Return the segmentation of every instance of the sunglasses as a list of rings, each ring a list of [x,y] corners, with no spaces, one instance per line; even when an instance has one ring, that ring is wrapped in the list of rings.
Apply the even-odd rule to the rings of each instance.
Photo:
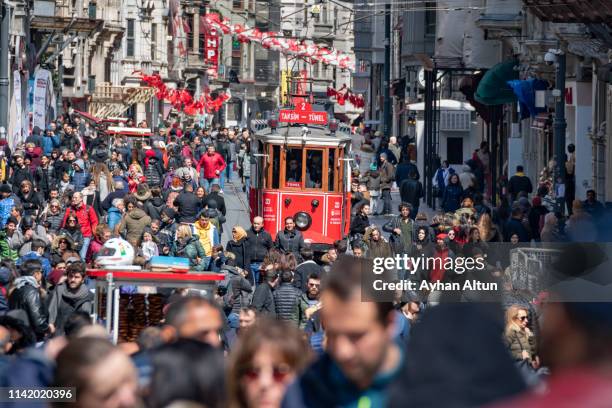
[[[528,320],[528,317],[526,316],[521,316],[517,318],[521,321],[525,321]]]
[[[71,223],[75,223],[78,221],[74,220],[69,220],[66,222]]]
[[[286,380],[290,373],[290,368],[285,365],[280,365],[272,367],[272,375],[273,381],[277,383],[281,383]],[[263,369],[254,367],[245,371],[244,376],[247,380],[251,381],[255,381],[259,380],[262,375]]]
[[[308,283],[308,286],[311,287],[320,287],[320,284],[316,283]]]

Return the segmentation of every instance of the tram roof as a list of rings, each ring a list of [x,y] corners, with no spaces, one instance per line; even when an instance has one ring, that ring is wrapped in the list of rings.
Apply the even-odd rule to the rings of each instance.
[[[308,126],[309,132],[304,139],[304,126],[289,126],[281,124],[274,131],[266,125],[255,126],[254,138],[266,143],[277,144],[285,144],[298,145],[300,144],[326,146],[338,146],[350,142],[351,138],[350,129],[343,126],[339,127],[335,133],[331,133],[327,127],[313,126]]]

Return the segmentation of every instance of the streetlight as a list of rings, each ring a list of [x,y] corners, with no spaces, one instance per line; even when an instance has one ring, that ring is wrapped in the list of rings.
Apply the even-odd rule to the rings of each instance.
[[[561,49],[550,49],[544,56],[545,62],[549,65],[555,65],[555,87],[553,94],[556,100],[554,122],[554,141],[555,163],[555,174],[554,183],[557,211],[564,214],[565,188],[565,154],[566,132],[567,123],[565,117],[565,86],[566,64],[566,55]]]

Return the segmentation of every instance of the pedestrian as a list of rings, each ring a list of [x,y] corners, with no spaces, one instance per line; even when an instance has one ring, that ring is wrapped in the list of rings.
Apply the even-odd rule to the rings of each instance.
[[[200,160],[197,166],[197,171],[200,176],[200,184],[204,186],[209,191],[211,184],[220,184],[220,179],[222,171],[225,170],[227,165],[222,155],[216,152],[215,146],[211,144],[207,148],[207,152]]]
[[[457,174],[452,174],[449,178],[449,182],[444,190],[442,198],[442,207],[445,213],[456,211],[459,208],[461,199],[463,195],[463,187]]]
[[[42,297],[43,291],[41,285],[43,281],[42,263],[38,260],[32,259],[24,262],[20,268],[21,276],[15,279],[14,284],[14,289],[9,298],[9,308],[12,310],[20,309],[24,311],[26,316],[29,327],[34,331],[37,341],[43,341],[47,336],[53,332],[53,327],[49,325],[47,306]]]
[[[66,210],[64,217],[63,226],[66,227],[69,216],[74,215],[78,221],[77,225],[79,226],[82,233],[82,245],[79,252],[81,259],[85,259],[85,256],[94,232],[98,224],[98,218],[93,208],[83,203],[83,199],[80,192],[75,192],[72,197],[70,206]]]
[[[250,270],[251,261],[249,260],[250,252],[248,246],[247,233],[241,226],[237,225],[232,228],[232,239],[226,244],[226,251],[234,254],[235,258],[235,265],[244,270],[249,272],[249,279],[253,284],[254,280]]]
[[[247,231],[247,247],[249,251],[248,257],[251,262],[249,266],[255,286],[259,284],[259,278],[260,268],[267,254],[274,246],[270,235],[263,227],[264,219],[258,216],[253,218],[252,224],[251,228]]]
[[[66,274],[67,278],[65,282],[58,285],[51,292],[49,298],[49,323],[54,329],[55,335],[63,335],[65,324],[71,314],[81,311],[90,314],[93,310],[93,293],[85,286],[86,272],[85,264],[82,262],[76,262],[71,264],[67,267]]]
[[[228,393],[230,397],[229,408],[245,408],[258,407],[279,408],[284,395],[287,388],[305,368],[311,359],[311,354],[302,334],[298,329],[284,322],[264,319],[259,320],[241,335],[236,345],[230,354],[228,374]]]
[[[415,171],[411,171],[408,178],[401,183],[400,188],[400,195],[402,202],[408,203],[412,206],[411,217],[413,219],[415,218],[420,206],[420,201],[424,196],[424,190],[421,182],[417,178]]]
[[[286,254],[293,253],[297,260],[299,258],[299,254],[304,245],[304,239],[300,231],[296,230],[295,225],[295,220],[291,217],[286,217],[284,222],[285,226],[283,230],[279,231],[276,235],[276,238],[274,244],[277,249]]]
[[[518,195],[520,192],[524,192],[528,194],[532,193],[533,189],[531,181],[528,176],[524,175],[524,169],[522,165],[518,165],[516,168],[516,173],[509,179],[508,186],[508,192],[510,195],[511,203],[517,200]]]
[[[394,342],[391,327],[393,321],[392,317],[395,311],[391,302],[362,302],[362,273],[373,268],[372,261],[347,257],[336,263],[321,297],[321,302],[324,306],[320,309],[322,324],[325,329],[326,345],[325,352],[290,385],[283,400],[282,407],[299,408],[304,407],[360,406],[381,407],[386,405],[387,395],[386,390],[399,375],[403,362],[403,357],[398,344]],[[367,342],[346,342],[347,336],[357,336],[371,340]],[[328,375],[334,370],[338,370],[340,375],[334,376]],[[318,392],[308,392],[314,389]]]
[[[391,190],[393,183],[395,179],[395,170],[393,166],[387,159],[387,155],[384,153],[380,155],[381,166],[380,164],[381,184],[381,198],[383,202],[383,211],[377,215],[390,215],[392,211],[391,208]]]
[[[297,327],[299,324],[300,300],[302,292],[293,285],[293,270],[283,270],[280,274],[280,280],[278,285],[274,291],[274,297],[276,316],[278,320],[290,322]]]

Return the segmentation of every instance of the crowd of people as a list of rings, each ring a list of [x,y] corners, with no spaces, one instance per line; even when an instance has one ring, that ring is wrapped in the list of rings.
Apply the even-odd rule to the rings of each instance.
[[[500,282],[508,292],[498,313],[486,312],[477,304],[457,306],[462,296],[449,303],[436,291],[403,291],[391,301],[362,302],[362,274],[372,270],[372,259],[406,254],[446,259],[459,256],[484,257],[493,243],[525,244],[529,242],[595,241],[598,233],[597,223],[606,212],[590,190],[585,201],[575,201],[567,222],[552,206],[543,185],[529,201],[531,182],[518,167],[497,207],[489,206],[488,150],[485,142],[458,174],[444,161],[432,181],[443,212],[430,217],[420,209],[424,190],[407,141],[370,134],[364,138],[375,157],[365,173],[355,169],[352,180],[350,234],[320,255],[306,241],[290,216],[272,238],[261,217],[254,217],[250,226],[227,225],[225,195],[250,190],[250,129],[204,128],[167,122],[146,144],[138,145],[120,136],[109,139],[99,134],[77,116],[61,116],[44,130],[35,127],[23,145],[12,150],[3,145],[5,172],[0,194],[0,381],[4,387],[74,387],[77,407],[100,407],[328,407],[443,406],[444,395],[431,396],[429,405],[418,399],[442,383],[455,390],[460,383],[441,366],[427,378],[418,378],[420,359],[433,352],[426,336],[439,336],[439,350],[455,371],[484,369],[472,380],[489,391],[459,397],[464,407],[490,404],[540,385],[557,366],[562,375],[567,367],[584,366],[594,392],[605,393],[604,380],[588,368],[595,351],[609,357],[601,339],[610,339],[605,303],[581,308],[535,300],[513,290],[507,255],[487,260],[486,278]],[[164,304],[163,321],[140,332],[137,341],[112,345],[104,328],[91,320],[94,294],[86,269],[95,265],[107,241],[120,236],[135,248],[134,264],[145,268],[154,256],[188,257],[191,273],[216,272],[225,275],[212,296],[203,297],[189,290],[160,290]],[[470,356],[469,334],[453,328],[459,342],[453,354],[440,331],[445,322],[470,324],[470,315],[479,315],[487,328],[481,340],[508,381],[488,384],[482,374],[487,367],[470,367],[457,356]],[[439,267],[395,270],[395,278],[437,282],[456,281],[458,273]],[[560,326],[540,328],[537,320],[549,306]],[[391,191],[397,188],[402,202],[395,212]],[[577,351],[569,360],[560,353],[568,346]],[[371,216],[385,216],[382,227],[371,221]],[[221,238],[225,228],[232,234],[227,242]],[[586,315],[590,324],[574,323]]]

